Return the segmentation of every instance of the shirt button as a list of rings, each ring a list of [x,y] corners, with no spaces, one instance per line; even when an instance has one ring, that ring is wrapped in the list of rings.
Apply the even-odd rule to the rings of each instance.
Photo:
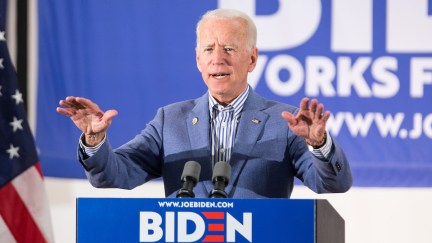
[[[226,122],[224,122],[220,125],[224,128],[226,127]]]

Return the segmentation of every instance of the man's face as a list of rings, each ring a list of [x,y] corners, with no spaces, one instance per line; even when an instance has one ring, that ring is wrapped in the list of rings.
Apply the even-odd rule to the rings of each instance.
[[[199,34],[199,42],[196,51],[196,59],[198,68],[212,96],[218,101],[223,104],[228,104],[238,96],[246,88],[248,72],[251,72],[255,67],[258,53],[256,48],[252,49],[248,46],[247,31],[245,22],[241,19],[225,20],[208,19],[201,23]]]

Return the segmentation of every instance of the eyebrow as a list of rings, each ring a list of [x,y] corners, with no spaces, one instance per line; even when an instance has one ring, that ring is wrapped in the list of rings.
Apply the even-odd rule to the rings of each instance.
[[[234,44],[225,44],[220,46],[225,47],[231,47],[238,48],[238,46]],[[205,48],[208,47],[215,47],[216,45],[214,42],[213,44],[202,45],[200,46]]]

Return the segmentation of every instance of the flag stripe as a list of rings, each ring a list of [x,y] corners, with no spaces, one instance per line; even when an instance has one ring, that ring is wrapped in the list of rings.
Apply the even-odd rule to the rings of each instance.
[[[53,242],[53,238],[51,228],[50,212],[48,207],[49,203],[45,195],[46,195],[43,179],[38,171],[39,163],[36,164],[36,165],[28,169],[19,176],[12,181],[12,185],[13,184],[17,192],[26,206],[36,223],[39,227],[47,242]]]
[[[6,198],[9,200],[0,200],[0,213],[5,223],[9,228],[11,233],[18,243],[19,242],[46,243],[46,242],[43,236],[29,212],[14,187],[14,186],[10,183],[0,188],[0,198]]]
[[[9,229],[5,223],[3,219],[0,214],[0,236],[1,242],[10,243],[16,243],[16,242]]]
[[[34,166],[37,171],[39,174],[42,179],[43,177],[43,175],[40,163],[38,161]]]
[[[10,59],[6,43],[6,38],[8,35],[5,30],[6,1],[0,1],[0,112],[0,165],[0,216],[2,219],[0,225],[0,242],[37,243],[54,242],[53,237],[48,203],[44,187],[43,175],[40,167],[36,149],[31,131],[26,119],[26,115],[24,107],[24,100],[25,96],[18,90],[18,82],[15,71]]]

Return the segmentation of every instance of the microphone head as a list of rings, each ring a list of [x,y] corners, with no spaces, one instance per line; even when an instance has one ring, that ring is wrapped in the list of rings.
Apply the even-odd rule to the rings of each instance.
[[[189,177],[193,179],[196,183],[198,181],[200,176],[201,166],[198,162],[194,161],[189,161],[185,164],[181,178],[182,182],[186,177]]]
[[[225,179],[227,184],[229,182],[231,174],[231,167],[229,163],[222,161],[220,161],[216,163],[213,169],[213,175],[212,180],[214,181],[217,177],[221,177]]]

